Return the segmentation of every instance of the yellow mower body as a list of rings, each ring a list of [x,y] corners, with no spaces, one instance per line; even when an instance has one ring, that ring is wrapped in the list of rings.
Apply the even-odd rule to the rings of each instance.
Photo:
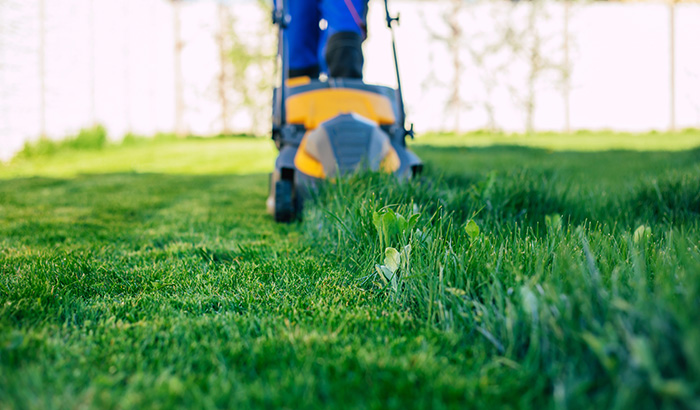
[[[273,109],[273,123],[280,125],[273,130],[273,137],[280,151],[271,180],[271,189],[268,208],[278,221],[287,221],[299,214],[304,196],[322,180],[363,170],[392,173],[400,178],[409,178],[421,170],[422,162],[405,146],[406,131],[398,119],[403,113],[396,90],[388,87],[366,84],[360,80],[340,79],[330,79],[326,81],[294,78],[286,83],[284,102],[280,96],[280,89],[276,91]]]
[[[323,123],[342,114],[354,114],[379,125],[393,125],[396,120],[391,102],[387,97],[366,91],[351,89],[322,89],[314,91],[298,94],[287,99],[287,119],[290,124],[301,125],[307,130],[299,146],[293,163],[299,171],[314,178],[326,178],[327,176],[320,158],[316,157],[306,149],[309,136],[313,130]],[[400,159],[387,138],[386,143],[385,155],[380,163],[380,170],[389,173],[397,171],[400,166]]]

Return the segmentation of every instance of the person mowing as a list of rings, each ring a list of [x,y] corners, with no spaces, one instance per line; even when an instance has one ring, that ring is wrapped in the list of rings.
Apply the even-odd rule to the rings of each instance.
[[[289,78],[306,76],[312,79],[318,78],[320,74],[324,73],[331,77],[362,79],[363,63],[362,43],[366,37],[367,0],[289,0],[288,4],[291,20],[287,29],[289,43]],[[321,29],[322,20],[327,25],[325,30]]]

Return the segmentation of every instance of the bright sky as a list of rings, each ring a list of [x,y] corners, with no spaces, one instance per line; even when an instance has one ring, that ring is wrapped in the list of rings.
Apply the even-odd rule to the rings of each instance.
[[[106,125],[111,135],[118,138],[128,131],[144,134],[172,131],[175,123],[174,24],[171,4],[164,0],[46,0],[46,27],[44,71],[46,126],[50,137],[62,137],[96,121]],[[392,12],[401,12],[401,24],[396,33],[406,105],[418,132],[433,130],[468,130],[489,127],[490,117],[497,127],[509,131],[522,131],[526,124],[525,107],[529,90],[530,62],[503,51],[486,55],[483,64],[471,58],[487,44],[498,42],[499,27],[512,27],[519,34],[516,39],[530,45],[535,38],[531,30],[525,30],[530,4],[494,3],[465,3],[460,13],[451,13],[451,2],[391,0]],[[664,3],[629,4],[600,2],[572,6],[569,15],[569,56],[572,66],[569,97],[562,86],[561,70],[542,71],[533,85],[534,127],[541,130],[564,130],[568,103],[569,126],[574,129],[608,129],[636,131],[668,129],[671,121],[671,98],[669,6]],[[40,134],[41,80],[39,0],[4,0],[0,5],[0,159],[9,157],[26,141]],[[220,22],[216,2],[203,0],[184,4],[181,15],[183,88],[186,106],[184,121],[191,132],[204,135],[218,134],[222,127],[218,82],[220,58],[216,37]],[[696,41],[700,36],[700,4],[676,5],[675,22],[675,120],[677,128],[700,127],[700,55]],[[369,38],[365,45],[366,82],[395,85],[390,36],[384,22],[383,1],[370,1]],[[251,1],[229,2],[235,30],[244,41],[269,50],[276,39],[267,24],[268,14]],[[564,9],[562,3],[551,3],[536,16],[543,52],[559,68],[563,67]],[[228,90],[233,130],[269,129],[267,111],[242,109],[234,92]],[[459,46],[460,76],[455,77],[453,52],[437,36],[448,36],[450,15],[463,31]],[[257,92],[258,105],[266,108],[269,95]],[[257,81],[262,74],[251,72],[248,81]]]

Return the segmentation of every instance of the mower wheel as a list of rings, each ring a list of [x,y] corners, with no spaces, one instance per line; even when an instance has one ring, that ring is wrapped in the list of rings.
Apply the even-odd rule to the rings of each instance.
[[[292,195],[293,193],[293,185],[291,181],[285,180],[278,180],[275,185],[275,211],[274,213],[276,222],[282,222],[287,223],[292,221],[294,217],[294,203]]]

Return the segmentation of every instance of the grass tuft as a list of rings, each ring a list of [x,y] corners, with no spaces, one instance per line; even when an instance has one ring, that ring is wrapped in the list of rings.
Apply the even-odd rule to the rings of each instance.
[[[697,220],[700,215],[700,168],[695,173],[668,172],[659,178],[647,182],[638,188],[629,205],[633,209],[637,209],[640,217],[650,220],[684,223],[682,222]]]
[[[54,155],[64,150],[86,150],[91,151],[103,149],[108,143],[108,139],[106,130],[102,125],[98,125],[91,128],[85,128],[80,130],[76,136],[69,136],[64,139],[59,141],[55,141],[45,138],[41,138],[34,142],[29,142],[25,143],[23,150],[16,155],[20,158],[31,158]]]

